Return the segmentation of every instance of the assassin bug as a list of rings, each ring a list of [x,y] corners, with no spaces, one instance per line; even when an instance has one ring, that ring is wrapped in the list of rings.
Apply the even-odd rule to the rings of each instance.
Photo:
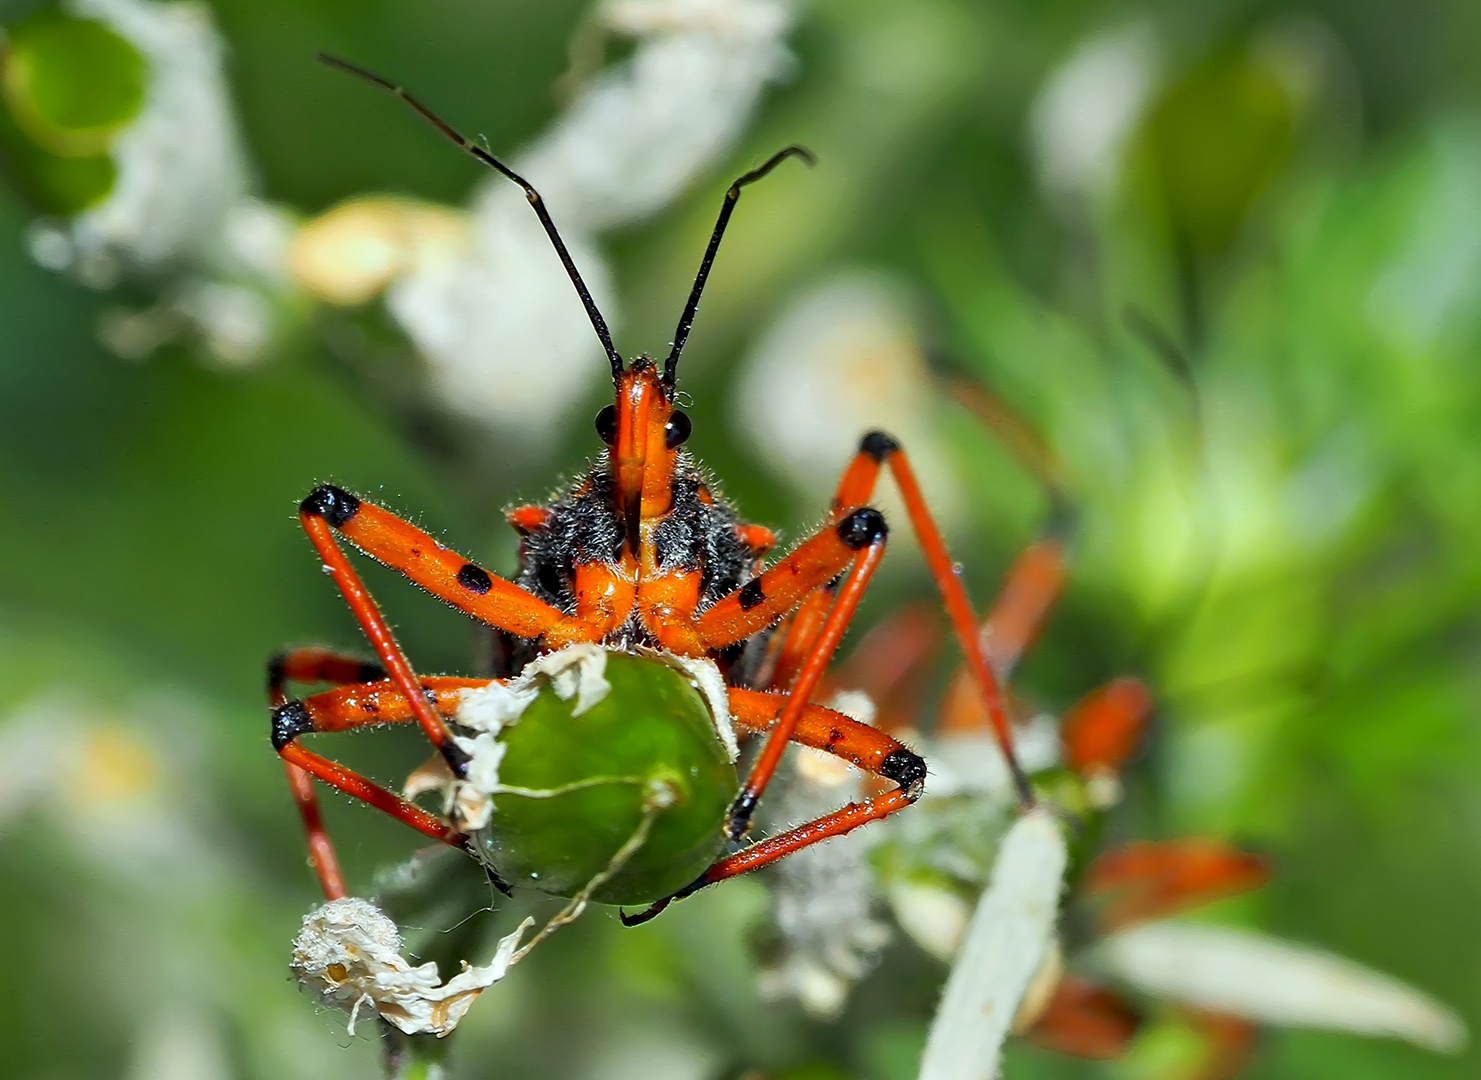
[[[509,676],[526,660],[585,644],[625,658],[649,650],[718,667],[730,716],[741,732],[767,736],[743,784],[728,794],[697,878],[626,901],[650,904],[627,923],[643,922],[677,899],[909,806],[922,792],[927,766],[919,756],[885,733],[810,701],[885,551],[888,530],[882,514],[867,505],[882,469],[889,469],[899,490],[1024,806],[1033,798],[1013,751],[1002,696],[978,642],[976,617],[902,447],[882,431],[865,435],[840,481],[824,525],[772,565],[763,560],[776,541],[769,529],[744,522],[712,492],[698,466],[683,450],[691,422],[676,405],[679,362],[721,240],[742,190],[793,156],[811,164],[807,150],[789,145],[728,188],[662,370],[644,355],[626,364],[540,196],[530,183],[456,131],[396,84],[341,60],[320,59],[397,95],[470,155],[522,188],[571,280],[610,363],[615,399],[596,416],[596,432],[607,447],[585,476],[549,505],[511,510],[509,520],[522,537],[519,574],[504,580],[453,552],[408,522],[335,486],[319,485],[300,505],[300,522],[377,654],[380,664],[367,664],[319,649],[289,651],[269,663],[273,744],[285,763],[319,881],[330,900],[347,895],[345,885],[316,804],[313,778],[376,807],[435,840],[475,853],[500,885],[499,864],[484,839],[304,747],[300,736],[376,724],[417,723],[454,778],[466,778],[470,762],[457,711],[468,692],[503,680],[418,677],[339,544],[339,537],[494,631],[510,656]],[[739,846],[789,741],[826,751],[897,786],[760,842]],[[339,687],[298,701],[284,694],[287,681],[333,683]]]

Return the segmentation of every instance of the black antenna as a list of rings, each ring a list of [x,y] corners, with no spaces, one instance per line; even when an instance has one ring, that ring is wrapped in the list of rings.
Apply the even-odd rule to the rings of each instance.
[[[797,157],[810,166],[816,164],[816,158],[809,150],[797,145],[791,145],[777,152],[763,164],[739,177],[728,189],[716,224],[676,330],[670,354],[666,360],[662,376],[663,385],[671,392],[675,388],[678,362],[695,318],[702,293],[722,238],[739,197],[742,188],[762,178],[789,157]]]
[[[546,208],[543,199],[532,185],[485,150],[469,141],[401,87],[376,74],[328,54],[320,53],[317,58],[325,64],[366,80],[386,90],[402,99],[466,152],[520,186],[552,243],[587,312],[589,318],[610,362],[614,380],[624,372],[624,361],[614,346],[610,332]],[[741,179],[746,182],[765,172],[776,162],[775,158],[754,175],[750,174]]]

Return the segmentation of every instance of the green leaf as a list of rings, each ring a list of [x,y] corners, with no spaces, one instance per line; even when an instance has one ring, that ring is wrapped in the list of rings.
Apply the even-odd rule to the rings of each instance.
[[[1245,49],[1216,54],[1169,87],[1153,108],[1141,135],[1140,162],[1148,187],[1178,242],[1202,254],[1218,254],[1230,244],[1258,198],[1286,163],[1292,149],[1297,118],[1295,104],[1272,63]]]

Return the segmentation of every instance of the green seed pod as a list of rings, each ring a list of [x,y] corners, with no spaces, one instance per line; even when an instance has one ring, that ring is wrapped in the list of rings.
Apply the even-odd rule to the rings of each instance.
[[[739,786],[729,750],[722,741],[709,705],[685,673],[653,657],[606,651],[603,678],[611,688],[592,705],[585,689],[574,693],[575,670],[536,682],[538,689],[516,717],[504,721],[496,733],[497,783],[489,786],[494,811],[476,837],[488,861],[506,882],[561,896],[574,896],[602,874],[612,873],[591,895],[600,902],[633,905],[653,902],[692,882],[714,859],[722,847],[721,825]],[[625,845],[631,849],[619,866],[612,865]]]

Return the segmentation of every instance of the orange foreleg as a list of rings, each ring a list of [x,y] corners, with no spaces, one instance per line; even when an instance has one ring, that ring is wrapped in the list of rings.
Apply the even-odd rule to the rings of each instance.
[[[567,616],[513,583],[493,575],[394,514],[332,486],[321,485],[305,501],[300,511],[306,526],[313,520],[327,523],[368,556],[405,575],[409,580],[475,619],[522,638],[538,638],[562,622]]]
[[[699,644],[706,651],[719,650],[743,640],[770,626],[802,604],[811,592],[841,574],[855,559],[862,545],[856,541],[865,534],[861,530],[863,519],[856,514],[816,532],[776,564],[703,612],[694,622]],[[866,511],[878,518],[877,512]]]

